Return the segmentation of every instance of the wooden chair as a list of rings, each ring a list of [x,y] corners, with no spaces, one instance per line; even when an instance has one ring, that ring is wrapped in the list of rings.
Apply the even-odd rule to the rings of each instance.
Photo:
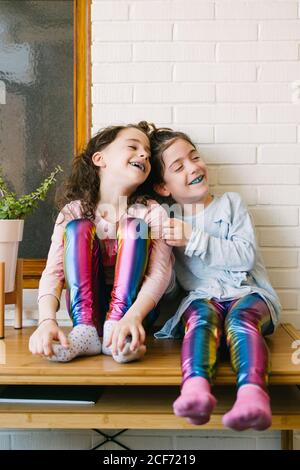
[[[22,329],[22,321],[23,299],[23,259],[18,259],[17,262],[15,282],[15,287],[13,292],[5,293],[5,263],[0,261],[0,339],[4,339],[5,325],[5,304],[15,304],[14,329]]]

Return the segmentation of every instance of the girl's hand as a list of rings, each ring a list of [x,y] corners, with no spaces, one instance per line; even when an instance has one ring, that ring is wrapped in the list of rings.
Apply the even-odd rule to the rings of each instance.
[[[192,233],[192,226],[189,224],[178,219],[174,218],[170,219],[170,218],[163,224],[163,237],[168,245],[172,246],[176,246],[178,247],[187,245]]]
[[[31,336],[29,340],[29,349],[33,355],[37,355],[49,357],[53,355],[52,344],[53,340],[59,341],[63,347],[68,348],[69,344],[67,338],[62,330],[56,325],[55,321],[48,320],[41,323]]]
[[[125,345],[127,335],[131,337],[130,351],[135,351],[140,345],[144,344],[145,340],[145,331],[142,325],[142,322],[139,316],[130,313],[125,315],[122,319],[117,322],[112,330],[109,338],[107,344],[108,348],[111,345],[112,353],[115,354],[122,351]]]

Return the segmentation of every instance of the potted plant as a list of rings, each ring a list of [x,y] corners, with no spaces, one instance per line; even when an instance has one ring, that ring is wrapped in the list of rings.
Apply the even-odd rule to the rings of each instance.
[[[41,184],[37,189],[29,194],[17,197],[16,193],[10,191],[7,186],[4,180],[0,166],[0,261],[5,261],[5,293],[14,291],[15,276],[19,243],[22,239],[23,235],[24,221],[25,216],[33,212],[37,207],[40,200],[45,200],[47,193],[56,181],[55,177],[58,172],[63,172],[62,168],[58,165],[50,175]]]

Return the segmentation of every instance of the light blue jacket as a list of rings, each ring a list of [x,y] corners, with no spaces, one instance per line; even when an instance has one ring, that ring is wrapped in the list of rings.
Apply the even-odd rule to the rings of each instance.
[[[193,228],[192,234],[187,247],[174,247],[176,282],[174,277],[167,291],[169,294],[176,289],[177,281],[188,294],[181,302],[179,307],[173,317],[168,320],[160,331],[154,335],[158,338],[169,338],[180,337],[182,333],[180,321],[182,315],[193,300],[204,298],[209,299],[214,297],[222,301],[230,300],[242,297],[251,293],[259,293],[266,302],[269,308],[274,327],[278,324],[281,307],[278,297],[271,285],[260,254],[257,248],[254,226],[250,215],[239,194],[232,192],[228,192],[220,196],[215,196],[211,203],[202,211],[193,216],[183,217],[184,221],[191,224]]]

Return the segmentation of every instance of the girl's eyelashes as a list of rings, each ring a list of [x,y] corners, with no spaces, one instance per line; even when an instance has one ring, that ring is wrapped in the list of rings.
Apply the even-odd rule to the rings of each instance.
[[[175,171],[173,172],[179,172],[183,167],[183,165],[181,165],[173,170]],[[201,160],[201,157],[198,155],[194,157],[193,156],[192,160]]]
[[[183,167],[183,165],[181,165],[173,171],[177,172],[180,171]]]

